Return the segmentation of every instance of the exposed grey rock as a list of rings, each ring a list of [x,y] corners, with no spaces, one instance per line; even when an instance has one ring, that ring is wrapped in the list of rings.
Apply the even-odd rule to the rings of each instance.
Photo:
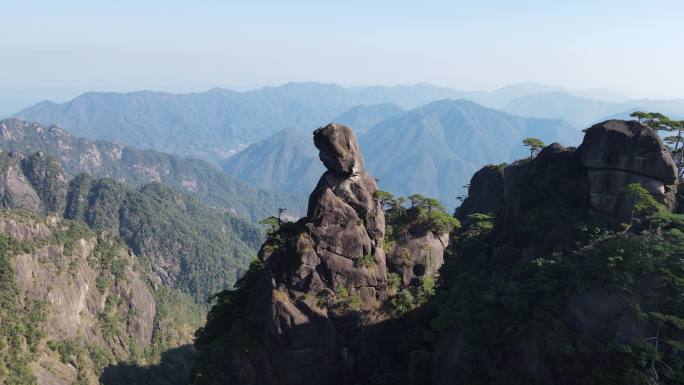
[[[449,233],[437,234],[429,231],[421,235],[414,235],[409,232],[398,237],[387,254],[387,265],[389,271],[399,274],[402,280],[403,286],[408,286],[412,281],[426,277],[435,277],[444,262],[444,253],[449,244]]]
[[[16,208],[20,208],[35,212],[40,212],[42,208],[40,199],[23,173],[20,162],[24,155],[19,152],[14,152],[8,153],[4,152],[0,154],[0,202],[1,206],[9,209]]]
[[[519,221],[532,210],[547,211],[549,215],[537,215],[549,223],[546,229],[545,242],[559,249],[575,238],[569,232],[570,222],[556,218],[561,213],[586,220],[593,216],[617,224],[630,221],[632,200],[624,194],[625,187],[632,183],[640,183],[659,201],[672,209],[675,204],[677,169],[668,151],[656,133],[649,128],[635,121],[610,120],[593,126],[588,131],[580,148],[565,148],[556,143],[546,147],[533,159],[521,160],[505,167],[502,177],[498,177],[491,166],[486,166],[472,177],[470,188],[473,192],[456,212],[461,219],[473,212],[497,212],[495,232],[497,246],[493,254],[503,256],[522,255],[526,258],[539,257],[544,251],[528,249],[522,250],[508,248],[516,242],[515,235]]]
[[[314,141],[320,152],[320,157],[327,169],[309,199],[308,215],[296,223],[283,225],[280,236],[271,238],[262,247],[259,254],[267,269],[267,274],[249,300],[246,313],[247,322],[256,326],[261,347],[247,352],[234,351],[228,365],[233,373],[228,383],[257,384],[310,384],[314,385],[348,383],[358,345],[354,343],[362,323],[373,322],[371,315],[387,296],[385,255],[382,247],[384,235],[384,215],[379,202],[372,197],[377,188],[374,179],[365,173],[356,138],[349,127],[332,124],[314,131]]]
[[[320,150],[319,157],[329,171],[333,173],[348,176],[356,175],[363,170],[363,159],[360,153],[356,137],[350,128],[339,124],[331,124],[314,131],[314,144]]]
[[[42,152],[37,152],[22,160],[21,164],[24,174],[31,184],[43,203],[46,212],[55,213],[62,213],[65,207],[68,183],[67,177],[61,165],[55,158],[48,156]]]
[[[506,166],[488,165],[482,168],[473,175],[468,186],[468,194],[462,205],[456,209],[456,217],[460,220],[463,225],[467,225],[467,220],[469,215],[477,213],[486,214],[494,214],[503,202],[503,172]]]
[[[110,241],[98,238],[93,234],[74,239],[74,248],[68,251],[61,242],[55,240],[54,235],[65,230],[68,224],[53,216],[41,220],[34,216],[19,215],[11,210],[0,214],[0,234],[36,245],[35,249],[28,251],[17,251],[9,256],[17,289],[14,294],[21,303],[36,301],[44,302],[46,319],[43,325],[46,340],[58,341],[72,338],[85,346],[98,347],[112,352],[117,360],[126,361],[132,359],[135,351],[143,351],[151,344],[157,309],[154,295],[146,283],[150,278],[143,270],[134,256],[122,249],[119,255],[123,268],[122,275],[116,279],[107,271],[101,270],[97,262],[98,257],[97,246]],[[61,362],[58,355],[46,354],[47,350],[41,348],[32,366],[39,384],[73,384],[76,380],[76,368],[69,363]],[[116,317],[127,321],[114,337],[106,335],[101,318],[108,298],[114,300],[113,308],[106,311],[116,312]],[[102,276],[112,283],[104,289],[97,282]],[[86,372],[90,378],[97,374],[88,366]]]
[[[630,215],[631,201],[623,192],[624,187],[632,183],[639,183],[651,193],[657,200],[670,208],[674,208],[677,176],[677,168],[669,152],[663,144],[656,132],[636,121],[627,121],[611,120],[592,126],[587,132],[582,145],[578,148],[580,162],[587,170],[591,206],[596,212],[623,219]]]

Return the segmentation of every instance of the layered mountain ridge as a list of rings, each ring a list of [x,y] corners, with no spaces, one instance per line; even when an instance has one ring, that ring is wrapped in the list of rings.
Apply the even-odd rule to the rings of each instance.
[[[139,186],[153,182],[160,182],[195,196],[206,204],[238,215],[256,222],[276,212],[278,208],[285,207],[294,216],[302,215],[305,210],[304,199],[298,196],[255,188],[235,180],[204,161],[127,146],[116,143],[103,141],[90,141],[84,138],[79,138],[56,126],[46,127],[36,123],[30,123],[14,119],[0,120],[0,148],[8,151],[19,149],[29,153],[41,151],[58,159],[69,176],[73,177],[81,173],[87,173],[97,178],[108,178],[134,186]]]
[[[416,193],[437,197],[449,207],[456,207],[456,198],[464,193],[464,187],[472,173],[485,164],[509,162],[524,156],[526,151],[520,142],[527,137],[537,137],[546,142],[560,142],[570,146],[579,143],[581,133],[561,120],[525,118],[510,115],[464,100],[443,100],[401,113],[378,123],[360,137],[360,145],[366,156],[367,169],[377,177],[381,188],[399,195],[408,195]],[[289,129],[248,147],[228,160],[224,166],[224,170],[239,179],[259,186],[301,193],[312,190],[321,169],[316,157],[316,152],[310,141]]]
[[[509,86],[493,91],[464,91],[424,84],[405,86],[377,86],[345,88],[334,84],[303,82],[242,92],[216,88],[200,93],[180,94],[146,91],[126,93],[89,92],[81,95],[66,103],[43,102],[15,113],[15,118],[68,128],[74,135],[117,142],[182,155],[190,155],[218,163],[247,145],[263,139],[282,129],[291,128],[306,133],[310,128],[329,123],[340,117],[339,123],[358,124],[358,129],[363,131],[372,116],[388,116],[389,109],[376,106],[391,103],[402,109],[413,109],[438,100],[449,99],[469,99],[489,107],[500,108],[517,97],[531,94],[563,90],[530,82]],[[353,109],[365,109],[366,116],[363,121],[346,119],[360,116]]]

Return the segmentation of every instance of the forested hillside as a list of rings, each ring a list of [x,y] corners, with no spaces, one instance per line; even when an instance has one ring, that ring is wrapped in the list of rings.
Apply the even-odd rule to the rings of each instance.
[[[37,153],[27,156],[18,151],[0,154],[3,184],[0,189],[3,207],[10,209],[25,209],[35,213],[57,215],[69,219],[83,221],[96,231],[105,231],[114,236],[119,236],[138,257],[148,262],[152,270],[164,285],[177,288],[193,296],[201,303],[211,294],[231,286],[246,270],[262,240],[262,231],[254,225],[229,213],[218,211],[204,205],[190,195],[178,192],[160,183],[147,184],[135,189],[110,179],[95,179],[86,174],[79,175],[68,181],[58,161],[42,153]]]
[[[56,158],[63,166],[68,176],[72,177],[85,172],[97,178],[109,178],[135,187],[154,182],[160,182],[192,195],[196,197],[206,204],[224,211],[235,213],[254,222],[277,212],[277,208],[286,208],[293,216],[302,215],[304,211],[305,199],[299,196],[251,187],[232,178],[204,161],[148,150],[139,150],[134,147],[103,141],[92,141],[74,136],[61,128],[9,119],[0,121],[0,148],[7,150],[20,149],[28,153],[41,151]]]

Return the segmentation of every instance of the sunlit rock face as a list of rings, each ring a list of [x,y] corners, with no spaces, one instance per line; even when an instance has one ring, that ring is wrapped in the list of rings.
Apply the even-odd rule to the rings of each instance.
[[[597,212],[620,218],[628,217],[632,204],[623,192],[624,187],[632,183],[639,183],[651,193],[656,199],[670,208],[674,208],[675,196],[674,186],[677,179],[677,168],[669,152],[663,145],[656,132],[636,121],[627,121],[611,120],[592,126],[587,132],[583,142],[579,149],[579,161],[587,169],[590,205]]]

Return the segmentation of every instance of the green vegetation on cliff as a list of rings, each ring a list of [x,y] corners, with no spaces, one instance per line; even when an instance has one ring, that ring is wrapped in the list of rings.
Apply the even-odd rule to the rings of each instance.
[[[440,290],[433,304],[439,310],[431,325],[445,341],[455,339],[462,342],[462,358],[455,363],[465,384],[519,384],[542,383],[553,378],[573,378],[574,384],[684,384],[684,361],[681,356],[684,346],[680,342],[684,334],[684,263],[684,216],[670,213],[639,185],[629,185],[625,191],[634,197],[634,217],[624,230],[614,230],[601,226],[588,226],[575,222],[582,235],[575,248],[516,264],[509,269],[496,268],[491,253],[491,217],[477,214],[471,216],[471,226],[454,239],[452,255],[442,270]],[[543,228],[524,227],[522,231],[543,232]]]
[[[262,239],[261,231],[249,223],[226,213],[222,213],[205,206],[190,196],[175,191],[161,184],[149,184],[135,190],[108,179],[98,180],[81,180],[71,184],[66,213],[67,218],[83,220],[95,229],[107,230],[119,235],[137,254],[149,258],[154,272],[166,283],[193,295],[201,303],[210,295],[231,286],[242,273],[247,270],[248,265]]]
[[[16,284],[14,270],[11,259],[13,255],[32,251],[33,245],[29,242],[17,241],[0,234],[0,382],[6,385],[25,385],[36,384],[36,380],[29,366],[37,357],[40,342],[45,334],[42,324],[46,319],[46,306],[44,302],[38,299],[31,299],[24,302],[18,295],[18,288]]]
[[[42,218],[34,214],[14,210],[0,213],[3,232],[0,236],[0,383],[11,385],[37,384],[35,366],[44,368],[43,377],[83,385],[95,384],[105,368],[119,362],[129,362],[138,366],[158,363],[165,351],[192,342],[193,331],[203,322],[203,309],[188,295],[174,289],[158,285],[148,261],[134,259],[123,241],[107,233],[92,231],[82,222]],[[26,276],[38,277],[32,280]]]

